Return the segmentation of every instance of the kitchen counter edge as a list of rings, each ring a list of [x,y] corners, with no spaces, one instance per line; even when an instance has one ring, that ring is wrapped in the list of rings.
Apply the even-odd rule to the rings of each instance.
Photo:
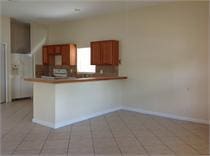
[[[127,77],[125,76],[115,76],[111,77],[94,77],[84,78],[68,79],[69,78],[63,79],[55,79],[51,80],[53,79],[36,78],[26,78],[23,80],[30,82],[48,83],[53,84],[67,83],[71,83],[86,82],[97,81],[112,80],[118,80],[127,79]]]

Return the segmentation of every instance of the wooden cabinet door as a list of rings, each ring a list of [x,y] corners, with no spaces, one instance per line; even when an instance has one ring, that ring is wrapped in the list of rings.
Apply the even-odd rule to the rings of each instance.
[[[112,65],[113,61],[113,50],[112,41],[102,41],[100,44],[101,48],[102,62],[103,65]]]
[[[51,66],[55,65],[55,55],[49,54],[48,55],[48,59],[49,65],[53,65]]]
[[[48,50],[46,46],[44,47],[43,47],[42,51],[43,65],[48,65],[49,64],[48,57]]]
[[[59,45],[55,45],[54,47],[55,55],[61,55],[61,46]]]
[[[53,45],[48,45],[50,46],[47,46],[49,56],[50,55],[54,55],[55,54],[55,50]]]
[[[47,64],[51,65],[55,65],[55,50],[53,45],[49,45],[51,46],[47,46],[48,56],[48,61],[49,63]]]
[[[70,53],[69,45],[62,45],[61,47],[62,61],[62,65],[70,65],[70,55],[69,51]]]
[[[44,46],[43,49],[43,64],[46,65],[55,65],[55,62],[54,49],[52,46]]]
[[[119,41],[112,41],[112,65],[119,65]]]
[[[100,42],[91,42],[91,65],[100,65],[101,63],[101,53],[100,48],[101,50],[100,46]]]
[[[70,44],[70,65],[72,66],[77,64],[77,48],[76,44]]]

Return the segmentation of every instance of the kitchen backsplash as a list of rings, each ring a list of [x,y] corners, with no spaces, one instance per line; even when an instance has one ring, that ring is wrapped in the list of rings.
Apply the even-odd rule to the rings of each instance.
[[[76,66],[56,66],[40,65],[36,65],[36,77],[38,77],[38,78],[42,76],[52,76],[53,70],[53,68],[58,68],[56,69],[63,68],[67,69],[68,73],[68,76],[75,77],[82,77],[99,76],[117,76],[118,74],[118,66],[96,66],[96,73],[92,74],[93,73],[88,74],[90,73],[77,73],[77,69]]]
[[[76,76],[76,66],[56,66],[40,65],[36,65],[36,77],[38,77],[38,78],[42,76],[53,76],[53,68],[57,68],[58,69],[63,68],[67,69],[68,73],[68,76],[72,76],[72,77]]]
[[[118,76],[118,66],[98,66],[97,64],[96,69],[95,77],[96,76],[102,76],[100,75],[107,76]]]

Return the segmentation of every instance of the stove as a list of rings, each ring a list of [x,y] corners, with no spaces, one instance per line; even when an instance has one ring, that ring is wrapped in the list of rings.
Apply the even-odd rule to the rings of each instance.
[[[67,69],[62,69],[64,68],[60,69],[54,68],[53,71],[53,75],[54,77],[63,78],[67,78],[68,77],[68,73]]]

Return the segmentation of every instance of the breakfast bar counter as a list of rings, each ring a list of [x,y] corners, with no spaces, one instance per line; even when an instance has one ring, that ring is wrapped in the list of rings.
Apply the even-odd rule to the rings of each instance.
[[[57,128],[71,124],[77,122],[91,118],[96,116],[115,111],[120,109],[122,104],[122,87],[127,77],[100,77],[78,78],[56,79],[36,78],[24,79],[33,83],[33,122],[49,127],[53,128]]]
[[[55,79],[51,78],[53,79],[47,78],[28,78],[24,79],[27,81],[34,82],[51,83],[55,84],[62,83],[69,83],[82,82],[97,81],[111,80],[115,80],[126,79],[128,78],[124,76],[111,76],[107,77],[95,77],[79,78],[74,77],[64,78]]]

